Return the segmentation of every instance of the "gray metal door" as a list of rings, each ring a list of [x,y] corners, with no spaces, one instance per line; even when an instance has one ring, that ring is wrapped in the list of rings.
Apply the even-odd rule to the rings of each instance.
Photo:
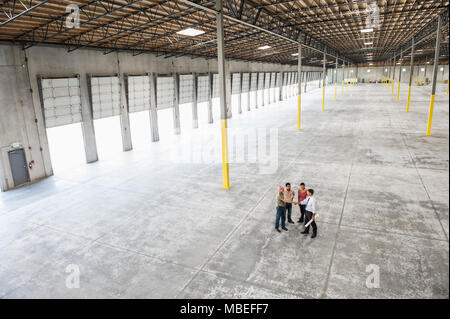
[[[24,149],[16,149],[8,152],[9,160],[12,174],[14,183],[14,186],[18,186],[30,181]]]

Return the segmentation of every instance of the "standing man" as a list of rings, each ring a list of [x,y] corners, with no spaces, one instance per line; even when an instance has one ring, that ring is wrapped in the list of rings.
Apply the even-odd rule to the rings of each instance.
[[[314,190],[312,189],[308,189],[307,191],[307,195],[308,197],[300,203],[306,205],[305,210],[306,219],[305,220],[305,225],[308,225],[302,233],[303,234],[309,234],[309,227],[311,225],[313,229],[313,234],[310,238],[315,238],[317,235],[317,226],[315,222],[315,218],[317,213],[317,207],[316,200],[314,197]],[[307,224],[312,220],[311,224],[309,225]]]
[[[288,230],[285,226],[285,221],[286,217],[285,210],[284,191],[284,187],[280,185],[278,193],[276,197],[277,206],[276,208],[276,212],[275,229],[279,232],[281,232],[279,228],[280,218],[281,220],[281,225],[283,230],[288,231]]]
[[[295,224],[294,223],[291,217],[292,212],[292,208],[293,200],[295,196],[295,192],[291,189],[291,185],[290,183],[286,183],[286,189],[284,193],[284,200],[286,204],[287,218],[289,223]]]
[[[305,200],[307,196],[307,190],[305,189],[305,185],[302,181],[302,183],[300,183],[300,188],[298,191],[298,201],[301,215],[298,221],[298,223],[302,223],[304,222],[305,212],[306,205],[300,203]]]

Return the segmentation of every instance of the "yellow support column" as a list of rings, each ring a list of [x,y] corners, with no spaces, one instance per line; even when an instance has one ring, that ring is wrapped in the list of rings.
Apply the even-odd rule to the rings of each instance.
[[[223,8],[222,0],[216,0],[216,11],[217,9],[216,18],[217,40],[218,75],[220,104],[221,126],[222,161],[223,177],[223,189],[230,189],[229,172],[228,143],[227,130],[227,120],[228,112],[226,81],[224,37]],[[232,90],[230,86],[228,90]],[[231,104],[231,101],[228,101]]]
[[[400,87],[400,82],[399,80],[398,87],[397,98],[397,102],[399,102]]]
[[[392,79],[391,91],[391,95],[393,95],[393,91],[395,83],[395,81],[396,80]]]
[[[222,119],[221,122],[222,145],[222,157],[223,179],[223,187],[224,189],[228,189],[230,188],[229,175],[229,169],[228,148],[227,127],[227,119]]]
[[[336,101],[336,96],[337,88],[337,84],[335,80],[334,93],[334,101]]]
[[[449,94],[449,83],[450,81],[448,81],[447,86],[447,91],[446,92],[448,96]]]
[[[407,102],[407,106],[406,111],[409,112],[410,102],[411,91],[411,87],[409,84],[408,93]]]
[[[429,112],[428,117],[427,131],[426,135],[429,136],[431,135],[432,117],[433,117],[434,102],[435,96],[433,93],[431,96]]]
[[[322,111],[324,111],[324,107],[325,97],[325,88],[323,85],[322,103]]]
[[[429,111],[428,116],[428,120],[426,136],[430,136],[431,134],[431,130],[433,115],[434,103],[436,90],[436,86],[438,69],[439,55],[441,40],[441,35],[442,17],[438,15],[438,20],[436,34],[436,38],[435,55],[433,67],[432,82],[431,97]],[[425,71],[426,73],[426,68]]]

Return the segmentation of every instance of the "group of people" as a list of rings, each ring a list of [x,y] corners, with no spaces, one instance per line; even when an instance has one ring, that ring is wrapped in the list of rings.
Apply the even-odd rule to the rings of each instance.
[[[291,188],[291,183],[286,183],[286,188],[280,185],[276,198],[277,206],[276,211],[275,228],[278,232],[282,232],[279,227],[281,222],[281,229],[287,231],[286,222],[286,214],[288,222],[294,224],[292,217],[292,205],[299,205],[300,211],[300,217],[298,221],[301,225],[304,222],[305,228],[302,234],[309,235],[310,226],[312,226],[313,232],[311,238],[315,238],[317,235],[317,226],[315,220],[317,215],[316,202],[313,189],[306,189],[304,183],[300,183],[300,187],[298,191],[298,197],[297,202],[294,201],[295,193]]]

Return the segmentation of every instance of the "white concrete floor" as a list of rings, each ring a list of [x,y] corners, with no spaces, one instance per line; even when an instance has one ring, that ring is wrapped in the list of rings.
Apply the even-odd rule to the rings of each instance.
[[[252,111],[244,116],[233,116],[229,127],[278,128],[278,168],[270,174],[260,174],[258,164],[234,163],[230,165],[231,190],[221,189],[222,169],[220,164],[176,163],[168,160],[173,149],[180,149],[186,141],[186,134],[150,145],[147,149],[118,154],[117,158],[71,168],[35,185],[0,194],[0,298],[254,298],[449,298],[449,131],[449,107],[444,85],[438,87],[431,138],[425,136],[430,88],[413,87],[411,112],[405,113],[406,85],[402,88],[401,99],[398,104],[381,84],[367,84],[349,88],[333,102],[333,87],[327,87],[326,110],[321,112],[321,89],[303,94],[303,131],[296,131],[296,98]],[[315,190],[320,212],[318,238],[301,236],[302,226],[288,224],[289,232],[278,234],[273,228],[275,213],[274,199],[278,185],[290,182],[297,188],[302,181]],[[69,264],[80,268],[80,287],[71,289],[66,286]],[[368,265],[376,265],[380,272],[380,288],[367,288]],[[219,128],[216,123],[205,130],[206,136]],[[204,147],[216,142],[203,138]],[[294,216],[298,218],[298,208],[294,206]]]

